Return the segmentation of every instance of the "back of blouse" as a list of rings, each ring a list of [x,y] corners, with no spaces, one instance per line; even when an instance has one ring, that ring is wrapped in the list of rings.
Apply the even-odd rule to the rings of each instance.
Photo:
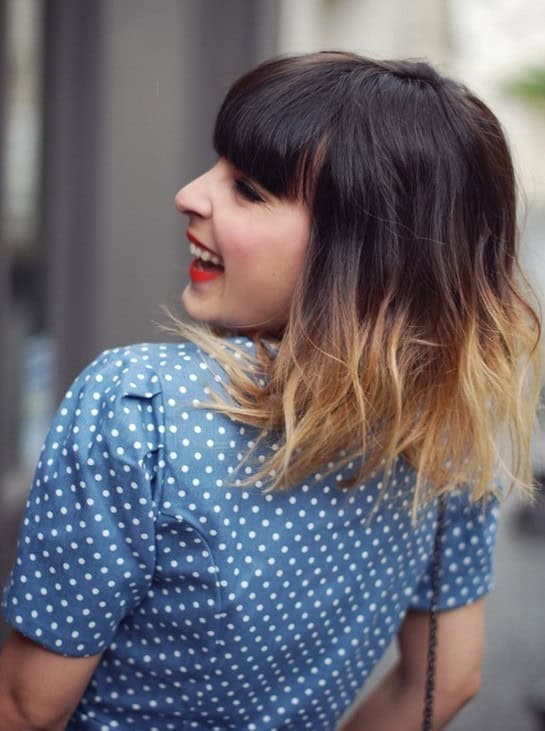
[[[410,509],[416,476],[401,458],[396,462],[388,491],[376,514],[370,512],[382,486],[380,474],[354,489],[342,490],[337,484],[358,466],[353,463],[325,478],[318,471],[289,491],[266,494],[259,483],[247,489],[236,486],[236,468],[257,435],[254,430],[201,405],[226,376],[215,360],[191,343],[133,345],[104,352],[79,375],[59,407],[42,451],[28,503],[15,566],[4,596],[4,616],[16,629],[52,651],[71,656],[105,653],[68,727],[71,731],[136,728],[157,731],[188,729],[333,729],[394,637],[408,608],[429,610],[431,595],[429,569],[436,521],[436,505],[424,510],[416,530],[411,524]],[[498,503],[472,505],[463,489],[449,498],[444,538],[440,608],[453,608],[476,600],[490,589]],[[240,347],[254,348],[250,338],[233,338]],[[257,453],[276,448],[273,434]],[[252,465],[244,465],[240,476],[251,474]]]

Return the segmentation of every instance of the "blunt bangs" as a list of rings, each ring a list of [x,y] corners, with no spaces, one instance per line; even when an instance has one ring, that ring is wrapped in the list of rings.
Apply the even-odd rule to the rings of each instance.
[[[337,78],[338,66],[335,74],[324,80],[323,68],[317,64],[304,64],[300,59],[282,58],[258,67],[237,81],[230,89],[218,113],[214,130],[213,143],[216,153],[228,160],[243,173],[257,182],[274,196],[291,200],[302,199],[309,204],[312,198],[314,184],[324,156],[328,135],[338,103],[334,88]]]

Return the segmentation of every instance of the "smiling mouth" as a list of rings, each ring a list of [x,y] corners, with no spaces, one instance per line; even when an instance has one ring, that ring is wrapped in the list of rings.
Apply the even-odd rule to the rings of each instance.
[[[221,277],[224,273],[224,267],[221,258],[209,250],[198,242],[193,235],[188,233],[190,253],[195,257],[192,261],[189,270],[189,275],[192,282],[199,284],[206,283]]]
[[[204,266],[204,268],[209,268],[214,267],[224,269],[222,261],[219,257],[205,249],[191,242],[189,248],[191,254],[196,257],[200,264]]]

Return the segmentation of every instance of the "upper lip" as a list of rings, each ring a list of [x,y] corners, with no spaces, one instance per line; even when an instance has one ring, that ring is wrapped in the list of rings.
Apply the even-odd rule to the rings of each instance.
[[[221,259],[220,255],[218,253],[206,246],[199,240],[189,231],[187,231],[187,237],[191,242],[209,252],[215,256]]]

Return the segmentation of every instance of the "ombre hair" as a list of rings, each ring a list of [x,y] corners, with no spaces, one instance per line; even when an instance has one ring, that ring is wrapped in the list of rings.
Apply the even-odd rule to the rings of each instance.
[[[218,114],[214,134],[215,151],[280,199],[303,200],[311,212],[311,237],[283,333],[254,332],[255,358],[224,338],[228,331],[175,321],[176,332],[198,344],[218,360],[228,373],[227,397],[215,393],[213,406],[237,421],[257,427],[262,438],[275,431],[278,445],[243,484],[264,480],[271,490],[291,487],[318,469],[324,474],[360,456],[358,472],[342,486],[358,485],[380,470],[387,476],[397,458],[404,458],[417,474],[413,508],[462,484],[470,486],[475,500],[488,496],[506,478],[532,495],[529,449],[541,381],[539,304],[519,267],[515,177],[510,153],[501,125],[490,109],[464,86],[442,75],[426,62],[373,60],[341,51],[275,58],[244,75],[230,88]],[[277,346],[273,355],[265,343],[272,340]]]

